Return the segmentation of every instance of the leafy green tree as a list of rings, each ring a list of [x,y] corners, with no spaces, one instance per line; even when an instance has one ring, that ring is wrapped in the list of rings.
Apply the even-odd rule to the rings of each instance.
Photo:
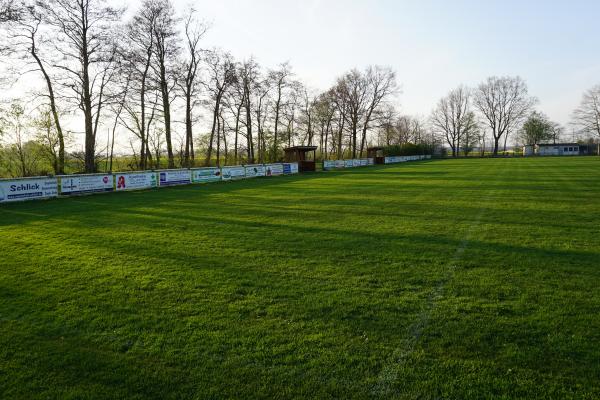
[[[522,141],[526,144],[535,145],[547,141],[552,140],[554,136],[555,126],[544,114],[536,111],[533,111],[525,122],[521,130],[521,135]]]

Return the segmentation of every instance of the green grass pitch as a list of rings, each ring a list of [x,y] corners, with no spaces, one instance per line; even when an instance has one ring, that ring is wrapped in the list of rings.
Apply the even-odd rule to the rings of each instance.
[[[312,398],[600,399],[600,158],[576,158],[447,160],[372,167],[336,172],[0,205],[0,399],[93,399]]]

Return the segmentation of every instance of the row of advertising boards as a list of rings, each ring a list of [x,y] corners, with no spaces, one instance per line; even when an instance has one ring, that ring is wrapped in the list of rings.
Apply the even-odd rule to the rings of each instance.
[[[324,160],[323,167],[324,170],[330,170],[346,168],[351,168],[370,165],[373,165],[375,160],[372,158],[364,158],[360,159],[331,160],[325,161]],[[385,164],[389,164],[420,160],[429,159],[432,157],[429,155],[415,155],[413,156],[399,156],[385,157]]]
[[[5,202],[20,201],[91,193],[149,189],[170,186],[233,180],[294,174],[298,174],[298,163],[280,163],[278,164],[259,164],[216,168],[180,169],[157,171],[150,171],[128,172],[108,174],[72,175],[53,177],[43,177],[0,180],[0,203]]]
[[[335,160],[328,160],[323,162],[323,170],[329,170],[347,168],[351,168],[372,165],[374,164],[374,158],[363,158],[361,159],[357,159]]]
[[[393,156],[385,157],[385,164],[389,164],[405,162],[422,160],[427,159],[431,159],[431,155],[415,155],[411,156]]]
[[[159,171],[151,171],[129,172],[109,174],[75,175],[0,180],[0,203],[18,201],[102,192],[136,190],[178,185],[224,181],[261,177],[294,174],[298,174],[298,163],[277,163],[275,164],[257,164],[249,165],[191,169],[179,169]],[[374,158],[362,158],[360,159],[334,160],[324,161],[323,166],[324,170],[330,170],[374,165]],[[389,164],[427,159],[431,159],[430,155],[419,155],[415,156],[401,156],[385,157],[385,163]]]

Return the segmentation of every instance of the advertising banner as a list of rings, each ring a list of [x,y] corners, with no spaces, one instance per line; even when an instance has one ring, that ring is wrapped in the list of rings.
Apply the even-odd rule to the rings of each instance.
[[[221,179],[221,172],[220,168],[212,167],[214,168],[209,168],[193,169],[191,170],[192,178],[192,183],[202,183],[220,181]]]
[[[361,162],[360,159],[353,159],[352,162],[353,162],[353,166],[355,167],[359,167],[361,166]]]
[[[345,161],[343,160],[336,160],[335,163],[335,167],[338,168],[345,168]]]
[[[336,168],[336,163],[335,161],[331,161],[327,160],[323,162],[323,169],[326,170],[331,170]]]
[[[143,189],[156,188],[158,185],[157,178],[157,174],[154,172],[132,172],[128,173],[119,173],[115,174],[115,178],[116,188],[117,191],[132,190],[139,190]]]
[[[345,168],[350,168],[354,167],[354,164],[352,159],[348,160],[345,160]]]
[[[373,158],[368,158],[367,161],[368,161],[368,165],[374,165],[375,163],[375,159]]]
[[[57,178],[39,177],[41,178],[32,178],[9,180],[0,180],[0,203],[6,202],[57,197],[58,195],[58,183]]]
[[[225,180],[229,180],[244,179],[245,177],[245,168],[242,166],[235,166],[231,167],[223,167],[222,170],[222,179]]]
[[[245,178],[264,177],[265,175],[265,168],[263,164],[255,164],[251,165],[245,165]]]
[[[296,174],[299,172],[298,167],[298,163],[285,163],[283,164],[284,174]]]
[[[360,159],[360,166],[368,166],[369,164],[368,159],[364,158],[366,159]]]
[[[276,176],[283,175],[283,164],[268,164],[266,165],[265,166],[265,170],[266,176]]]
[[[191,183],[191,171],[187,169],[179,169],[177,170],[166,170],[158,172],[159,176],[159,186],[167,186],[182,185]]]
[[[62,176],[60,178],[60,193],[64,195],[71,195],[100,192],[108,192],[113,191],[113,177],[110,173],[105,175],[84,175]]]

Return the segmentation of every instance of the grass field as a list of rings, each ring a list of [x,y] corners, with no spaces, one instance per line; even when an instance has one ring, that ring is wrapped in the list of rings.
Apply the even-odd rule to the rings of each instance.
[[[444,160],[318,174],[4,205],[0,206],[0,399],[227,398],[317,398],[600,399],[600,158]]]

